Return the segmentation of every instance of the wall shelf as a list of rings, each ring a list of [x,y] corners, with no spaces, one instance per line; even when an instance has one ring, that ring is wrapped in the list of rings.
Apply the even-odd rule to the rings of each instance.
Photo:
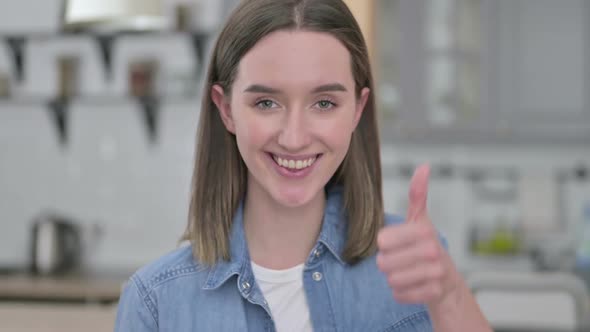
[[[130,32],[119,32],[111,34],[104,34],[85,32],[65,32],[56,34],[52,33],[4,34],[0,33],[0,40],[2,40],[11,48],[13,60],[19,82],[23,79],[24,65],[23,61],[24,53],[24,45],[27,41],[34,40],[41,40],[48,41],[61,39],[71,37],[86,37],[94,39],[100,50],[107,79],[112,76],[112,47],[114,42],[119,38],[132,36],[146,36],[163,37],[186,36],[191,39],[194,54],[196,58],[200,60],[198,64],[200,69],[204,64],[203,60],[205,57],[205,48],[207,44],[207,40],[211,38],[211,34],[206,32],[191,32],[169,31],[143,32]],[[201,75],[201,71],[194,74]]]
[[[139,32],[119,32],[111,34],[104,34],[76,31],[66,31],[57,33],[0,34],[0,42],[4,42],[10,48],[15,75],[14,82],[9,82],[20,91],[0,100],[0,105],[12,103],[23,104],[44,104],[50,112],[61,144],[68,145],[68,114],[72,102],[102,105],[116,104],[124,101],[135,100],[140,106],[149,142],[154,143],[158,137],[158,118],[159,108],[162,102],[191,100],[196,98],[204,72],[204,61],[211,34],[206,32],[161,31]],[[48,62],[44,64],[34,64],[38,70],[51,70],[46,67],[56,67],[56,63],[47,58],[73,53],[81,59],[77,74],[76,96],[65,97],[53,91],[58,83],[52,84],[51,76],[47,79],[42,73],[26,67],[36,60]],[[128,92],[130,63],[134,59],[146,56],[155,59],[159,72],[152,78],[156,95],[133,96]],[[166,81],[171,67],[175,70],[174,74],[182,73],[181,87],[182,91],[169,96],[164,89],[174,85]],[[178,58],[173,58],[161,50],[167,47],[161,43],[167,42],[178,49]],[[89,72],[87,66],[95,65],[98,61],[102,67]],[[88,79],[99,80],[85,88]],[[93,73],[103,72],[103,78],[97,78]],[[89,52],[95,58],[100,60],[89,60]],[[46,51],[48,56],[36,53]],[[54,49],[44,46],[54,44]],[[26,54],[32,52],[38,54]]]

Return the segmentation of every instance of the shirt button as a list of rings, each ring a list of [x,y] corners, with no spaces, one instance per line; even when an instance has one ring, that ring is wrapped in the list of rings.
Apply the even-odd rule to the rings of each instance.
[[[321,281],[323,276],[322,277],[322,273],[318,272],[314,272],[312,275],[313,280],[317,281]]]
[[[313,252],[313,254],[315,257],[319,257],[320,255],[320,251],[317,249],[316,248]]]
[[[250,288],[250,284],[247,282],[243,282],[242,284],[242,288],[245,290]]]

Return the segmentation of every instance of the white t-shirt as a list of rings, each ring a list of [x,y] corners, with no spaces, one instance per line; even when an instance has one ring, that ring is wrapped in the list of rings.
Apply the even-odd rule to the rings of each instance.
[[[257,282],[270,309],[275,325],[277,332],[287,332],[294,331],[311,332],[313,331],[309,315],[309,311],[303,287],[303,264],[284,270],[274,270],[265,268],[251,262],[254,275]]]

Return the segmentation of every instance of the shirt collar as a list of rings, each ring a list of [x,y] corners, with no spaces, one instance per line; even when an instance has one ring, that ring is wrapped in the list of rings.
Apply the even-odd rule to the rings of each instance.
[[[335,258],[342,264],[346,264],[342,256],[347,237],[348,226],[346,213],[343,200],[343,191],[342,187],[337,186],[327,190],[327,200],[322,225],[318,239],[320,243],[326,246]]]
[[[202,289],[215,289],[219,287],[234,275],[243,275],[247,267],[248,269],[250,260],[245,235],[243,220],[243,199],[239,205],[236,211],[233,219],[230,240],[230,261],[221,260],[211,267],[207,280]]]
[[[211,269],[204,285],[202,289],[215,289],[219,287],[232,277],[234,274],[245,278],[252,275],[249,253],[246,240],[243,221],[243,199],[239,205],[233,218],[232,229],[230,237],[230,261],[218,261]],[[347,226],[342,198],[342,187],[335,187],[327,190],[327,198],[322,225],[318,239],[318,242],[324,245],[333,256],[342,264],[346,264],[342,257],[347,235]]]

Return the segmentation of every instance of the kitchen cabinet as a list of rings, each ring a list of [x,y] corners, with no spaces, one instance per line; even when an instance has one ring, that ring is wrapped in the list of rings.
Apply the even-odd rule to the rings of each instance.
[[[102,276],[96,275],[71,275],[55,277],[41,277],[24,274],[4,275],[0,276],[0,332],[58,332],[72,332],[77,331],[100,332],[113,331],[119,295],[129,273],[123,273],[119,275]]]
[[[15,303],[0,303],[0,332],[76,332],[80,331],[91,332],[102,332],[113,331],[116,314],[116,305],[104,306],[97,305],[47,304]]]
[[[377,66],[380,70],[377,95],[382,115],[382,125],[385,141],[415,143],[447,143],[572,144],[581,145],[590,143],[590,98],[586,92],[587,88],[590,43],[586,42],[590,33],[590,3],[582,0],[566,0],[557,2],[549,0],[379,0],[377,4]]]
[[[492,108],[498,111],[499,126],[526,134],[565,138],[580,136],[590,133],[590,100],[586,94],[590,60],[588,56],[590,28],[587,21],[590,13],[590,3],[583,0],[568,0],[556,2],[549,0],[492,1],[489,8],[494,19],[490,45],[490,69],[494,69]]]
[[[402,0],[394,1],[380,0],[378,7],[378,20],[377,38],[379,47],[377,67],[381,69],[377,94],[383,117],[382,126],[386,141],[408,140],[412,142],[448,140],[450,134],[458,138],[470,132],[479,132],[488,122],[487,115],[480,106],[486,96],[481,93],[487,89],[481,76],[485,69],[485,52],[481,40],[485,36],[484,25],[481,21],[485,3],[479,1],[457,0],[428,0],[412,1]]]
[[[466,281],[472,290],[474,296],[486,318],[494,328],[515,329],[521,328],[525,331],[586,331],[590,325],[590,298],[583,280],[570,273],[564,272],[527,272],[483,270],[466,275]]]

